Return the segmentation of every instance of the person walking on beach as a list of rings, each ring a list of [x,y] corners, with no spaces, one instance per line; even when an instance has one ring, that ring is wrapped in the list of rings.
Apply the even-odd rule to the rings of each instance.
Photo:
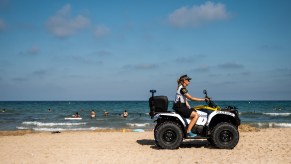
[[[178,113],[184,117],[192,119],[191,120],[187,129],[187,137],[191,138],[197,136],[197,135],[191,132],[192,127],[195,125],[199,117],[199,116],[195,110],[191,108],[187,100],[198,101],[208,101],[208,99],[206,98],[199,98],[193,97],[189,94],[187,89],[186,88],[190,83],[191,78],[186,75],[182,75],[177,81],[178,85],[176,92],[173,109]]]

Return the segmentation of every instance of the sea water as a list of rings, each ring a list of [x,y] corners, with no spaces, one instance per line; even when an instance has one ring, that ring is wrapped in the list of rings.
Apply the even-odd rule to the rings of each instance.
[[[149,130],[154,128],[155,124],[154,120],[150,118],[148,101],[0,101],[0,130],[19,130],[48,131],[84,130],[113,129],[140,129]],[[242,123],[249,124],[258,127],[267,128],[272,127],[278,127],[291,128],[291,101],[216,101],[215,103],[221,107],[232,106],[237,106]],[[77,112],[82,116],[82,120],[66,120],[63,118],[70,117]],[[122,114],[126,109],[130,115],[126,118],[122,118]],[[90,118],[90,113],[93,109],[96,113],[96,118]],[[190,102],[191,106],[202,105],[205,103]],[[172,110],[173,102],[169,102],[169,106],[168,110]],[[104,116],[104,111],[109,112],[109,116]]]

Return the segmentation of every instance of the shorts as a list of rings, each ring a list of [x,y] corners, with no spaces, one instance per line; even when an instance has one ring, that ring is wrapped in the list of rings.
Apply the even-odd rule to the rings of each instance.
[[[189,107],[181,107],[179,108],[174,108],[175,111],[181,115],[186,118],[190,118],[191,114],[193,111],[194,110],[187,108]]]

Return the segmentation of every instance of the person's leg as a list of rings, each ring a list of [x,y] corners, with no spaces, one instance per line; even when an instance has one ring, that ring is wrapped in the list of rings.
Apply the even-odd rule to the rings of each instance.
[[[190,122],[187,129],[187,133],[191,132],[191,130],[196,123],[199,117],[199,115],[195,112],[193,111],[190,116],[191,121]]]

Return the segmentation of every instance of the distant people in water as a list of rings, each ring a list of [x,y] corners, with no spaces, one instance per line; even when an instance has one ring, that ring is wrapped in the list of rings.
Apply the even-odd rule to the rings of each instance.
[[[48,112],[51,112],[51,109],[49,107]]]
[[[104,112],[104,116],[108,116],[109,114],[109,112],[105,111]]]
[[[96,116],[96,114],[94,110],[92,110],[90,114],[91,119],[92,118],[95,118]]]
[[[2,109],[2,112],[6,112],[6,109]]]
[[[74,115],[71,116],[74,118],[80,118],[81,117],[77,111]]]
[[[276,106],[273,110],[283,110],[279,107],[277,108]]]
[[[128,112],[125,110],[122,115],[125,119],[126,118],[128,117]]]

